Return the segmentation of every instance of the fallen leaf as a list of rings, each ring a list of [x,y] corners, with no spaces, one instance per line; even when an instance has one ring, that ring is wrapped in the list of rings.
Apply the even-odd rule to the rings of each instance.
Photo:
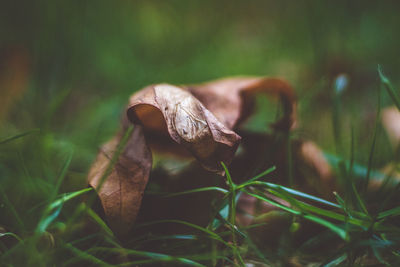
[[[235,77],[222,79],[198,85],[188,86],[188,90],[206,106],[219,120],[230,129],[234,129],[254,112],[254,101],[257,93],[264,93],[281,98],[284,108],[284,114],[282,118],[273,124],[273,127],[284,130],[288,130],[296,126],[296,97],[293,88],[285,81],[281,79],[275,78],[245,77]]]
[[[222,172],[221,161],[229,164],[239,144],[241,138],[217,119],[201,102],[186,90],[182,88],[167,84],[160,84],[147,87],[131,97],[129,106],[127,112],[129,119],[134,123],[143,125],[146,130],[155,131],[164,135],[168,134],[170,138],[187,149],[206,169],[216,172]]]
[[[104,177],[104,183],[101,182],[121,137],[120,133],[102,148],[89,173],[89,184],[97,190],[108,221],[112,229],[120,233],[126,233],[133,225],[141,205],[142,196],[148,180],[152,162],[149,147],[154,148],[162,147],[167,148],[171,153],[195,157],[204,168],[212,172],[223,174],[220,162],[230,165],[241,139],[233,130],[250,115],[254,108],[254,95],[259,92],[266,93],[280,97],[284,106],[284,114],[282,119],[275,123],[274,127],[287,131],[295,125],[295,112],[296,102],[294,92],[287,82],[274,78],[245,78],[239,77],[220,80],[196,86],[176,86],[168,84],[151,85],[139,91],[131,96],[122,125],[125,130],[132,122],[135,126],[134,131],[126,147],[108,177]]]
[[[126,233],[130,229],[134,222],[141,205],[144,190],[147,184],[152,164],[152,156],[144,138],[142,126],[136,125],[126,145],[112,169],[108,177],[104,177],[111,160],[122,137],[122,133],[120,133],[102,147],[96,159],[89,172],[88,178],[90,186],[96,189],[102,204],[108,222],[113,230],[118,234]]]

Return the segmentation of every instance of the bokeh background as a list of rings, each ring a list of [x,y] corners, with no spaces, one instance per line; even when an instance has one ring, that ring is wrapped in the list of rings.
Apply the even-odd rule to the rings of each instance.
[[[244,75],[279,76],[289,81],[295,88],[299,97],[299,128],[296,133],[300,137],[313,140],[327,152],[336,153],[333,127],[334,85],[338,75],[345,74],[346,86],[340,94],[339,116],[341,141],[344,147],[350,143],[350,130],[354,127],[357,162],[366,163],[376,115],[379,84],[377,67],[379,63],[397,89],[399,84],[400,20],[400,5],[398,1],[314,1],[310,0],[292,1],[229,1],[225,0],[179,1],[175,0],[155,1],[43,1],[3,1],[0,6],[0,141],[18,134],[29,132],[27,136],[0,145],[0,186],[4,203],[12,203],[15,211],[27,225],[36,221],[35,205],[49,198],[66,161],[72,160],[60,191],[67,192],[85,187],[87,171],[101,144],[117,131],[122,112],[130,94],[148,84],[166,82],[175,84],[196,83],[227,76]],[[377,149],[379,155],[374,162],[376,167],[383,166],[392,155],[386,136],[382,132]],[[0,223],[14,230],[18,230],[18,221],[11,210],[2,205],[0,209]],[[265,130],[264,114],[249,126],[258,131]],[[390,104],[389,96],[382,94],[382,106]],[[345,157],[349,151],[341,151]]]

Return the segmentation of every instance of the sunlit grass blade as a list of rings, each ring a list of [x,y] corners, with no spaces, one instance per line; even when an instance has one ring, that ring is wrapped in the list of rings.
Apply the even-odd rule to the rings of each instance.
[[[338,266],[344,262],[347,258],[347,254],[345,254],[347,253],[343,254],[327,263],[322,265],[324,267],[333,267]]]
[[[275,184],[267,182],[256,181],[245,185],[247,186],[263,186],[267,188],[278,189],[284,190],[285,191],[290,194],[297,196],[314,201],[318,203],[324,204],[332,207],[339,208],[340,208],[340,206],[336,204],[326,200],[298,191],[290,188]],[[239,184],[238,189],[243,189],[244,185],[240,185]]]
[[[164,195],[164,197],[172,197],[177,196],[194,193],[209,191],[215,191],[220,192],[225,194],[229,192],[229,191],[223,188],[212,186],[214,187],[208,187],[198,188],[190,190],[174,193]]]
[[[205,233],[213,239],[214,239],[228,246],[230,246],[227,242],[222,239],[219,235],[213,232],[206,228],[184,221],[178,220],[156,220],[158,221],[147,222],[149,223],[144,223],[134,226],[137,228],[143,227],[156,224],[169,223],[175,223],[185,225],[198,230],[204,233]]]
[[[235,257],[235,263],[241,266],[244,266],[245,264],[242,258],[238,249],[236,233],[237,232],[236,221],[236,205],[237,201],[236,197],[237,191],[237,187],[235,183],[233,181],[229,171],[225,164],[222,161],[221,164],[223,166],[226,176],[229,188],[229,192],[228,196],[229,200],[229,208],[228,219],[229,225],[231,229],[232,235],[233,249]]]
[[[367,218],[363,218],[364,220],[353,218],[348,218],[344,215],[333,211],[324,209],[310,205],[310,204],[299,201],[297,199],[290,197],[283,191],[277,190],[278,191],[270,190],[269,191],[269,192],[291,203],[296,207],[304,211],[309,212],[310,212],[323,216],[336,220],[344,222],[348,222],[358,226],[365,227],[369,226],[370,222]]]
[[[18,240],[20,242],[24,243],[23,239],[22,239],[17,235],[11,232],[3,232],[5,233],[0,233],[0,238],[6,236],[11,236]]]
[[[249,183],[257,180],[264,177],[265,176],[271,173],[277,169],[275,168],[277,167],[273,166],[268,169],[257,175],[245,182],[248,183]]]
[[[161,240],[198,240],[198,236],[196,235],[183,235],[177,234],[175,235],[165,235],[153,236],[149,237],[148,235],[145,236],[143,240],[137,240],[140,241],[141,243],[148,242],[149,242]]]
[[[42,233],[44,233],[49,225],[57,218],[61,211],[62,207],[62,205],[58,205],[57,208],[53,209],[52,210],[52,211],[46,214],[42,220],[38,223],[37,232]]]
[[[2,140],[0,140],[0,145],[8,143],[16,139],[18,139],[26,136],[30,134],[35,133],[40,131],[41,130],[37,128],[35,129],[34,129],[18,134],[7,138]]]
[[[68,201],[81,195],[85,193],[94,190],[91,188],[86,188],[78,191],[65,194],[63,196],[49,204],[45,210],[41,219],[38,224],[36,231],[37,232],[41,233],[45,232],[47,228],[50,224],[52,222],[57,218],[61,211],[62,207],[63,204]]]
[[[400,207],[395,207],[397,208],[390,209],[385,211],[378,214],[377,219],[382,219],[390,216],[394,217],[395,216],[399,216],[400,214]]]
[[[325,220],[309,214],[305,214],[299,211],[286,206],[269,199],[263,196],[249,192],[245,190],[242,190],[246,193],[258,199],[262,200],[280,208],[293,214],[296,215],[300,216],[311,221],[313,221],[326,227],[334,232],[339,235],[342,239],[347,240],[348,238],[346,231],[330,222]],[[337,217],[335,213],[335,218]]]
[[[61,197],[51,203],[48,207],[49,210],[53,209],[62,204],[70,200],[88,192],[93,191],[93,188],[86,188],[73,192],[63,194]]]

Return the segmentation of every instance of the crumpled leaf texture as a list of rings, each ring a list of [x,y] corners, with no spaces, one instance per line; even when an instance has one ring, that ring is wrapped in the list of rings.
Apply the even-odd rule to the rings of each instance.
[[[163,142],[168,143],[167,138],[177,144],[175,147],[168,146],[172,153],[177,152],[183,148],[199,161],[204,168],[210,171],[222,174],[221,160],[228,165],[232,159],[242,138],[233,131],[253,112],[255,94],[259,92],[281,97],[284,108],[284,116],[273,125],[276,129],[288,131],[295,125],[296,100],[295,95],[290,85],[285,81],[275,78],[253,78],[239,77],[218,80],[203,84],[188,86],[176,86],[168,84],[158,84],[149,86],[139,91],[131,96],[122,125],[126,129],[129,122],[135,125],[134,131],[113,169],[106,179],[101,183],[102,177],[121,138],[121,133],[117,134],[110,142],[104,145],[89,173],[89,184],[96,189],[103,206],[108,221],[112,229],[119,233],[126,233],[133,224],[140,208],[142,196],[148,180],[152,163],[151,153],[149,149],[150,144]]]
[[[129,230],[139,210],[143,194],[148,181],[152,163],[152,157],[151,152],[146,144],[141,126],[136,126],[133,131],[122,153],[120,154],[116,163],[113,167],[110,174],[102,181],[111,160],[122,137],[120,132],[111,140],[102,147],[96,159],[89,172],[89,184],[97,190],[100,199],[109,224],[114,232],[123,234]]]
[[[128,118],[134,123],[141,124],[146,128],[157,131],[165,132],[166,129],[170,137],[177,143],[181,145],[191,152],[194,157],[207,169],[211,171],[221,171],[220,160],[229,163],[233,156],[239,144],[240,138],[236,133],[229,129],[216,118],[211,112],[206,109],[202,103],[185,89],[166,84],[161,84],[148,87],[131,97],[128,112]],[[162,113],[162,120],[153,121],[152,118],[157,118],[161,117],[157,113]]]

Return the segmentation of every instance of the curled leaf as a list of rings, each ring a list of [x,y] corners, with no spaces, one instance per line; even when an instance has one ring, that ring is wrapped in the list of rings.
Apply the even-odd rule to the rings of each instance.
[[[296,118],[296,97],[293,89],[287,82],[281,79],[275,78],[245,77],[235,77],[233,78],[226,78],[198,85],[188,86],[188,89],[225,125],[231,129],[237,128],[239,124],[252,114],[254,107],[254,99],[257,93],[265,93],[274,96],[280,97],[282,101],[284,109],[284,116],[272,126],[276,128],[284,130],[288,130],[295,126]]]
[[[185,89],[167,84],[158,84],[160,85],[149,86],[131,97],[129,107],[127,111],[128,117],[133,123],[142,124],[145,129],[158,132],[164,135],[168,134],[172,140],[184,147],[196,157],[205,168],[211,171],[221,171],[220,162],[222,161],[229,164],[239,144],[241,138],[217,119],[202,103]]]
[[[141,203],[143,193],[147,183],[152,163],[151,153],[149,148],[166,147],[173,153],[190,155],[197,159],[205,169],[218,173],[222,173],[221,161],[229,166],[241,140],[240,136],[233,131],[244,120],[251,114],[254,106],[254,96],[258,91],[281,97],[284,107],[284,116],[274,126],[278,129],[288,130],[295,125],[295,111],[296,103],[294,93],[290,85],[280,79],[270,78],[229,78],[196,86],[176,86],[168,84],[151,85],[139,91],[131,96],[122,125],[125,130],[132,122],[135,126],[134,131],[121,155],[110,173],[105,173],[112,157],[121,138],[121,134],[117,134],[115,138],[103,147],[89,173],[89,184],[97,190],[107,218],[112,229],[121,233],[127,232],[137,216]]]
[[[152,163],[152,158],[151,153],[146,144],[141,126],[135,126],[131,135],[125,147],[117,158],[116,162],[107,177],[107,170],[112,163],[111,160],[116,152],[117,147],[121,140],[122,134],[120,133],[102,147],[95,162],[90,169],[88,177],[89,183],[97,191],[103,207],[107,219],[112,229],[118,233],[124,233],[128,231],[133,224],[140,208],[144,190],[148,181]]]

